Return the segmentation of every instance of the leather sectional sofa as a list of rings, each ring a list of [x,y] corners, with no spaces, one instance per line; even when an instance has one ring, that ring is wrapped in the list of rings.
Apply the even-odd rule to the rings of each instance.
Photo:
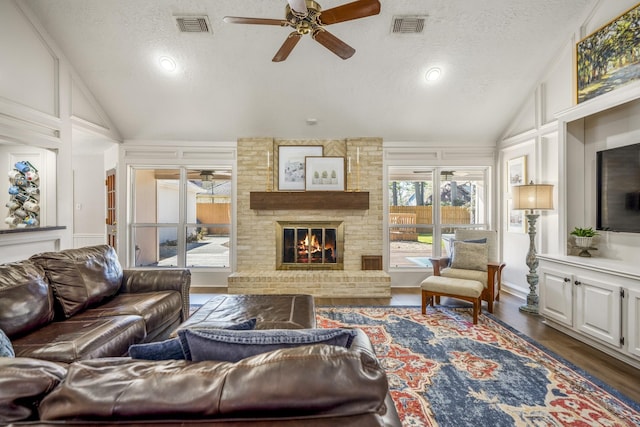
[[[125,356],[131,344],[163,340],[183,321],[188,317],[189,303],[190,271],[186,269],[140,270],[123,270],[120,265],[115,250],[106,244],[84,248],[42,253],[23,261],[0,265],[0,327],[10,339],[17,356],[69,363],[78,360],[114,356]]]
[[[187,318],[190,276],[188,270],[122,271],[112,248],[105,245],[36,255],[29,260],[0,266],[0,326],[10,338],[17,357],[0,357],[0,426],[57,426],[61,425],[92,426],[231,426],[282,427],[375,426],[400,427],[401,423],[388,389],[387,378],[365,333],[358,329],[350,348],[322,344],[280,349],[245,358],[236,362],[175,360],[141,360],[128,357],[127,350],[131,344],[165,340]],[[286,313],[310,329],[315,325],[313,304],[295,303],[299,310],[285,310],[282,303],[270,304],[256,296],[233,296],[216,298],[217,320],[235,320],[259,313],[260,322]],[[195,315],[193,321],[203,321]]]

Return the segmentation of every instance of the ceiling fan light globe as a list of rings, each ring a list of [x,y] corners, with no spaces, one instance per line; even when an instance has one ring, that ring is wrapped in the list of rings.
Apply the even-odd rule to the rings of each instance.
[[[428,70],[425,74],[425,80],[429,82],[432,82],[437,80],[441,77],[442,73],[441,69],[437,67],[433,67]]]

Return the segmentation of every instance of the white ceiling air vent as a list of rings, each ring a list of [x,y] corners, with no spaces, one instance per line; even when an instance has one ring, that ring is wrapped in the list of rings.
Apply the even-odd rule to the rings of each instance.
[[[424,29],[424,24],[426,16],[394,16],[393,18],[392,33],[407,34],[413,34],[422,33]]]
[[[176,16],[176,21],[180,32],[189,33],[210,33],[210,26],[209,21],[207,16]]]

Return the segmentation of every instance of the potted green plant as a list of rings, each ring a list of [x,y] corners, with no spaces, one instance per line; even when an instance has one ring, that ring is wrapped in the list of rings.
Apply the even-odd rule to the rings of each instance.
[[[597,236],[599,234],[591,227],[587,228],[575,227],[570,234],[575,236],[576,246],[580,247],[587,248],[591,247],[593,237]]]

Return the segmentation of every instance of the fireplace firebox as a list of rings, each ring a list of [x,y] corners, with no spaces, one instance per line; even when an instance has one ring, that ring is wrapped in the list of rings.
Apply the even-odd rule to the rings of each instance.
[[[277,222],[276,266],[277,270],[305,270],[318,269],[343,270],[343,251],[344,243],[343,222]]]

